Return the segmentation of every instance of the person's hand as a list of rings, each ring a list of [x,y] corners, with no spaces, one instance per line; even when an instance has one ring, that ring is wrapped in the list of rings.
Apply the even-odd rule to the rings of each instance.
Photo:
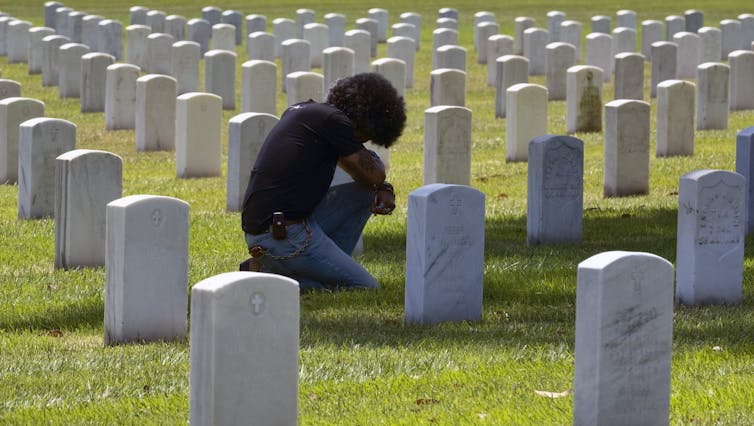
[[[395,207],[395,198],[393,192],[389,190],[385,189],[378,189],[375,193],[374,201],[372,207],[372,212],[376,215],[387,215],[392,214]]]

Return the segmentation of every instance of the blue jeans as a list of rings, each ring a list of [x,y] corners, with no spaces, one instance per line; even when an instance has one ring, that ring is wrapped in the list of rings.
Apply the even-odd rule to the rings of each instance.
[[[358,263],[351,256],[366,223],[370,216],[374,194],[370,188],[352,182],[331,187],[325,197],[316,208],[312,215],[302,223],[287,226],[287,238],[283,240],[275,240],[269,232],[256,235],[244,234],[248,248],[258,244],[266,250],[266,254],[260,258],[262,271],[286,276],[298,281],[301,290],[351,288],[380,288],[376,279]]]

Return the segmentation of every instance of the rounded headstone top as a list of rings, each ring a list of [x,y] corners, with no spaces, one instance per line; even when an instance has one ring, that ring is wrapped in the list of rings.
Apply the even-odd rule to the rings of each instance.
[[[607,267],[618,266],[624,262],[644,258],[651,261],[663,263],[668,267],[672,269],[673,265],[665,259],[652,253],[624,251],[607,251],[592,256],[578,264],[578,269],[595,269],[600,270]]]

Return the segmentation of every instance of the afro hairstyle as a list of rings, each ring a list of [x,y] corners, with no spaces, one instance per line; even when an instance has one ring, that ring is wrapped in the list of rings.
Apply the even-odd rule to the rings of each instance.
[[[326,102],[344,112],[354,125],[355,129],[376,144],[385,147],[390,147],[398,138],[404,129],[406,118],[404,99],[386,78],[376,73],[363,73],[338,80],[329,91]]]

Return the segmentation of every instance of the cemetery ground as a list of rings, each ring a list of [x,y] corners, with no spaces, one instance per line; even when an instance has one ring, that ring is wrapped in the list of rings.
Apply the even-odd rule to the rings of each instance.
[[[603,133],[575,134],[585,142],[583,243],[576,245],[526,247],[527,163],[505,163],[505,119],[495,119],[494,89],[486,86],[486,65],[476,64],[472,36],[473,13],[484,9],[496,13],[501,34],[512,34],[515,16],[532,16],[544,27],[546,11],[558,9],[584,24],[586,34],[591,15],[613,16],[624,6],[616,2],[538,2],[429,1],[413,4],[395,1],[326,3],[284,0],[268,4],[228,1],[216,6],[268,16],[295,18],[296,7],[315,9],[319,20],[327,12],[345,13],[350,24],[373,6],[388,9],[393,24],[401,12],[413,11],[422,14],[422,47],[417,53],[415,86],[407,91],[408,122],[403,136],[391,151],[390,181],[395,183],[398,207],[393,215],[374,217],[365,229],[362,262],[382,284],[382,290],[302,294],[299,387],[299,422],[305,424],[570,424],[573,410],[574,336],[577,263],[607,250],[646,251],[675,262],[678,183],[682,174],[702,168],[735,170],[735,140],[737,132],[754,124],[754,111],[731,111],[728,130],[697,131],[693,157],[655,158],[653,132],[650,153],[650,193],[643,197],[603,198]],[[104,268],[54,270],[54,220],[17,220],[17,185],[0,186],[0,424],[186,424],[188,417],[189,341],[103,347]],[[439,7],[457,7],[461,15],[459,43],[469,50],[466,105],[473,111],[472,186],[486,193],[483,321],[425,326],[403,324],[407,195],[422,185],[424,110],[429,107],[430,35]],[[174,196],[190,204],[189,286],[213,275],[235,270],[246,255],[239,214],[225,212],[225,178],[179,179],[175,177],[175,152],[136,152],[133,131],[105,131],[103,113],[79,113],[79,99],[59,99],[57,87],[42,88],[40,75],[28,76],[26,64],[8,64],[0,57],[1,77],[22,82],[22,95],[45,102],[45,116],[67,119],[77,125],[77,147],[110,151],[123,158],[123,195],[148,194]],[[672,424],[754,424],[754,239],[746,238],[742,305],[695,308],[676,306],[674,314],[670,420]],[[695,7],[705,11],[705,26],[750,11],[750,2],[657,2],[638,0],[629,5],[641,19],[660,19]],[[136,2],[65,1],[66,6],[128,22],[128,8]],[[44,2],[13,2],[0,0],[0,10],[41,26]],[[211,2],[138,2],[143,5],[192,18]],[[548,102],[548,133],[565,135],[565,101]],[[237,111],[223,111],[224,173],[227,159],[227,122]],[[239,46],[237,79],[247,53]],[[604,103],[613,99],[612,84],[605,85]],[[277,105],[280,113],[286,100],[280,94]],[[649,78],[645,78],[645,100],[649,98]],[[529,82],[543,84],[544,77],[532,77]],[[380,44],[378,57],[384,57],[385,45]],[[656,100],[652,99],[652,133]]]

